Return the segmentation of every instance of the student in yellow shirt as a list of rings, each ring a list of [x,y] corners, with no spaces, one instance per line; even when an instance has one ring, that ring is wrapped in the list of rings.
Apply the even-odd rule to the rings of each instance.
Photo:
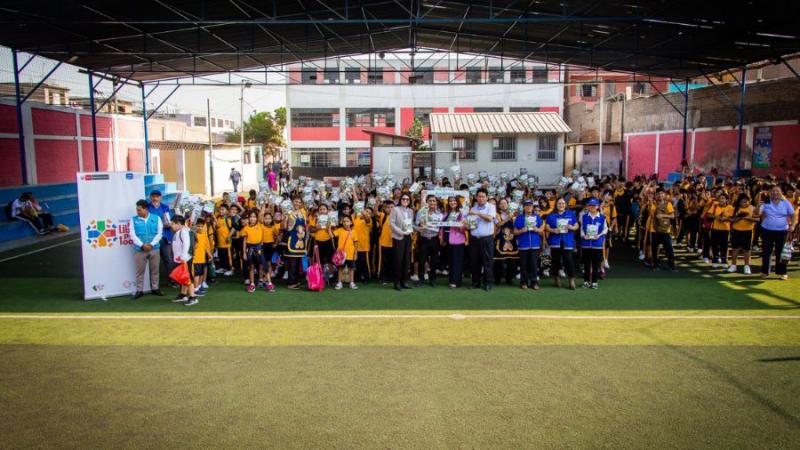
[[[212,256],[209,243],[205,221],[203,218],[198,218],[195,227],[195,243],[194,252],[192,256],[192,261],[194,280],[194,285],[198,287],[195,291],[195,296],[204,296],[207,290],[202,287],[205,281],[206,275],[207,263]]]
[[[754,207],[752,206],[750,197],[746,194],[739,194],[738,203],[731,220],[731,248],[732,246],[731,264],[728,269],[729,274],[737,272],[737,260],[740,253],[744,256],[744,274],[751,274],[750,266],[751,250],[753,239],[753,231],[759,219],[754,213]]]
[[[225,204],[221,204],[218,209],[219,218],[215,221],[216,241],[220,266],[217,272],[222,273],[226,276],[233,276],[233,265],[232,267],[233,256],[231,246],[231,242],[233,227],[232,219],[229,214],[229,207]]]
[[[257,197],[256,199],[257,194],[255,190],[251,189],[249,192],[249,194],[248,198],[245,202],[244,206],[247,211],[257,208]]]
[[[314,245],[318,246],[320,262],[327,270],[329,274],[333,272],[332,261],[334,250],[333,242],[331,236],[331,222],[328,208],[326,204],[320,204],[316,212],[312,214],[309,220],[309,231],[314,240]],[[309,250],[313,253],[313,244]]]
[[[388,285],[394,279],[393,270],[392,257],[393,241],[389,221],[390,214],[395,204],[392,200],[386,200],[383,204],[383,212],[379,219],[379,243],[380,251],[378,255],[378,267],[379,277],[382,285]]]
[[[731,219],[734,213],[734,208],[728,202],[728,196],[725,192],[720,192],[717,198],[717,202],[708,211],[707,217],[713,220],[710,234],[712,259],[712,267],[727,267],[728,242],[730,233]]]
[[[355,267],[356,251],[356,244],[358,240],[358,236],[353,229],[353,222],[350,216],[346,215],[341,218],[341,227],[332,232],[331,236],[336,238],[337,244],[337,250],[343,250],[345,254],[345,259],[341,268],[337,271],[338,279],[334,289],[339,290],[342,288],[342,281],[345,269],[350,271],[350,289],[359,289],[355,283],[356,265]]]
[[[240,232],[240,235],[243,239],[243,253],[249,272],[248,286],[247,290],[250,294],[255,291],[256,287],[255,280],[263,264],[263,241],[264,228],[263,224],[259,223],[257,213],[253,211],[249,213],[247,223]],[[275,291],[268,270],[266,276],[266,289],[271,292]]]
[[[280,233],[281,231],[280,224],[273,221],[273,215],[269,212],[263,212],[262,214],[263,234],[262,239],[264,263],[261,269],[271,274],[274,269],[272,266],[272,257],[276,249],[276,245],[280,238]],[[262,273],[262,279],[264,278]]]
[[[357,255],[356,258],[356,272],[358,281],[363,282],[368,282],[371,274],[370,259],[371,240],[370,237],[372,229],[372,217],[373,211],[366,207],[354,220],[353,228],[357,237],[356,246]]]

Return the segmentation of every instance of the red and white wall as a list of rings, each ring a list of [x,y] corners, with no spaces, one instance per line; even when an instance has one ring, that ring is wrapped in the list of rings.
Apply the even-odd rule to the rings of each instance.
[[[28,184],[40,184],[74,182],[76,171],[95,171],[92,133],[91,114],[87,111],[27,102],[22,106],[22,118],[24,134]],[[117,115],[97,114],[96,119],[99,171],[144,171],[145,166],[143,126],[142,118]],[[14,101],[0,101],[0,186],[22,185],[22,179],[16,111]]]
[[[682,130],[669,130],[628,133],[625,134],[623,154],[626,176],[630,178],[640,175],[658,174],[659,179],[666,179],[668,174],[679,170],[682,157]],[[700,128],[687,130],[686,158],[690,166],[697,167],[706,173],[716,167],[721,173],[732,173],[736,166],[737,143],[738,131],[737,127],[717,127],[715,128]],[[759,176],[770,174],[780,176],[800,166],[800,124],[797,120],[746,124],[742,134],[742,152],[741,165],[743,169],[750,169],[752,165],[752,155],[750,150],[753,146],[754,128],[766,126],[772,127],[773,134],[771,167],[767,169],[753,169],[753,174]]]

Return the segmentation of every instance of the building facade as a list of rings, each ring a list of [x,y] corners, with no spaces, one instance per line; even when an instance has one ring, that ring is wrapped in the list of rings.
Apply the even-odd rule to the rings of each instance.
[[[385,59],[377,60],[357,57],[290,67],[290,79],[286,89],[287,115],[287,136],[291,163],[295,169],[326,167],[351,168],[362,173],[371,170],[370,137],[366,130],[403,136],[417,118],[424,124],[423,138],[430,141],[430,113],[510,112],[563,112],[564,90],[560,84],[563,74],[559,67],[481,57],[460,56],[458,61],[452,57],[414,64],[410,61],[387,55]]]

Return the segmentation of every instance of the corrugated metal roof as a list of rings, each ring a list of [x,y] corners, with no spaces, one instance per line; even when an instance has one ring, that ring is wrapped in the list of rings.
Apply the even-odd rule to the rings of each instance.
[[[567,133],[572,131],[557,112],[509,112],[505,113],[430,113],[431,133],[462,134],[540,134]]]

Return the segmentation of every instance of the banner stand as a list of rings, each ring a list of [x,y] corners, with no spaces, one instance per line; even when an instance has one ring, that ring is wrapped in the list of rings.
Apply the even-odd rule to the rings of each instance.
[[[100,299],[104,301],[111,297],[129,295],[135,293],[135,250],[131,235],[131,218],[136,214],[135,205],[138,200],[143,199],[145,190],[143,173],[126,172],[78,172],[77,177],[77,188],[79,207],[81,242],[82,272],[84,300]],[[148,271],[145,271],[145,288],[148,292],[150,285]]]

